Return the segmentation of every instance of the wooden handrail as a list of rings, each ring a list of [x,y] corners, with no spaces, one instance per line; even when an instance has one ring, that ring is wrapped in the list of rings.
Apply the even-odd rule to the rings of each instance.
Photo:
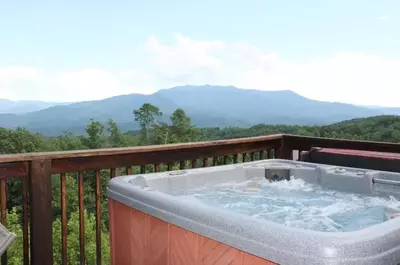
[[[269,142],[282,139],[285,146],[290,147],[294,150],[306,150],[312,147],[325,147],[345,149],[367,150],[385,152],[400,152],[400,144],[394,143],[354,140],[328,138],[292,135],[286,134],[273,135],[254,137],[223,140],[187,143],[160,145],[142,146],[119,148],[112,148],[84,150],[53,152],[44,152],[0,155],[0,166],[1,164],[0,176],[4,167],[14,167],[12,163],[36,160],[50,159],[55,160],[59,159],[82,158],[118,155],[124,155],[134,153],[142,153],[170,151],[186,150],[188,149],[199,150],[210,147],[217,148],[221,148],[229,146],[241,146],[253,144],[259,144],[265,142]],[[221,156],[225,152],[220,152]]]
[[[20,154],[0,155],[0,176],[9,175],[4,172],[15,170],[12,174],[17,175],[22,175],[21,169],[27,166],[16,162],[23,162],[35,160],[62,160],[97,157],[125,155],[134,153],[139,154],[148,153],[177,152],[191,150],[204,152],[203,149],[211,148],[215,150],[220,149],[226,150],[217,151],[219,155],[224,155],[230,152],[225,149],[237,148],[243,148],[260,145],[266,142],[275,142],[275,148],[278,140],[282,140],[285,146],[294,150],[307,150],[313,147],[326,147],[344,149],[350,149],[400,153],[400,144],[395,143],[339,139],[316,137],[282,134],[265,136],[224,140],[174,144],[145,146],[84,150],[53,152],[26,153]],[[194,156],[191,156],[188,160]]]
[[[0,155],[0,176],[5,177],[27,175],[28,171],[28,165],[26,162],[37,160],[51,160],[52,165],[51,170],[51,174],[70,172],[74,172],[93,169],[100,169],[122,167],[137,165],[166,163],[178,161],[183,161],[196,159],[202,157],[208,157],[221,156],[270,149],[279,148],[282,137],[281,135],[271,135],[258,137],[202,142],[147,146],[120,148],[85,150],[57,152],[35,153]]]
[[[222,147],[238,145],[254,144],[272,141],[273,140],[280,140],[283,136],[279,134],[277,135],[271,135],[255,137],[210,141],[198,142],[184,143],[160,145],[138,146],[133,147],[113,148],[96,149],[54,152],[44,152],[28,153],[4,155],[0,155],[0,163],[15,162],[19,162],[43,159],[63,159],[87,157],[91,157],[115,155],[122,155],[132,153],[137,153],[156,152],[172,150],[192,149],[196,149],[212,147]]]
[[[283,134],[282,137],[284,146],[285,146],[293,150],[309,150],[313,147],[338,148],[336,149],[349,149],[369,151],[384,152],[400,153],[400,143],[381,142],[371,141],[353,140],[341,139],[327,138],[317,137],[303,136]]]

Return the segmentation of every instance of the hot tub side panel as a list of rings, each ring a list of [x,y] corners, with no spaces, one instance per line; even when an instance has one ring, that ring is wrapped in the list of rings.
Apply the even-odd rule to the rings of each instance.
[[[129,207],[109,198],[110,226],[111,254],[112,265],[123,265],[127,264],[136,265],[226,265],[274,265],[275,263],[260,258],[192,232],[166,222],[147,214]]]

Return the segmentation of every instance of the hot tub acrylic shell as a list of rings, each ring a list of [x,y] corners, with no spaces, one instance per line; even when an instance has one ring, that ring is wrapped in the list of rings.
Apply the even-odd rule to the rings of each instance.
[[[210,186],[233,181],[242,182],[252,178],[265,176],[266,169],[281,169],[290,170],[290,174],[311,183],[334,190],[371,195],[378,192],[382,195],[400,197],[400,188],[397,184],[400,174],[396,173],[333,166],[283,160],[264,160],[254,162],[231,165],[179,171],[117,177],[111,180],[108,187],[112,260],[113,264],[141,264],[145,265],[158,264],[174,265],[183,264],[238,264],[242,265],[257,264],[345,264],[358,265],[364,264],[387,265],[400,263],[400,217],[353,232],[322,232],[289,227],[280,224],[209,206],[179,199],[172,194],[177,191],[192,189],[206,185]]]

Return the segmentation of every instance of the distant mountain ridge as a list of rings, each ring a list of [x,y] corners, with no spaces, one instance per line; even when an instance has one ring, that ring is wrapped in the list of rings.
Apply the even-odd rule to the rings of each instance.
[[[14,101],[6,99],[0,99],[0,114],[18,114],[32,112],[37,111],[58,105],[66,105],[70,103],[56,103],[40,101],[26,100],[18,101]]]
[[[136,94],[122,95],[100,100],[58,105],[26,113],[0,114],[0,127],[12,128],[21,126],[46,135],[58,135],[64,132],[68,131],[80,134],[84,132],[85,127],[91,118],[105,123],[110,118],[116,121],[122,131],[137,129],[138,125],[134,121],[132,111],[138,108],[143,104],[148,102],[160,108],[164,115],[161,119],[167,121],[174,110],[182,107],[192,119],[193,123],[199,127],[214,127],[238,126],[245,127],[260,123],[273,124],[302,125],[323,125],[350,119],[396,113],[390,113],[390,108],[384,110],[357,106],[349,104],[318,101],[309,99],[288,90],[274,91],[264,91],[238,88],[230,86],[206,86],[182,86],[160,90],[150,95]]]

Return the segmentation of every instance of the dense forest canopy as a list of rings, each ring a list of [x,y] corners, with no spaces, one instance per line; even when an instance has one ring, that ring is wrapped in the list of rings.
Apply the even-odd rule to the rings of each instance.
[[[114,121],[110,119],[106,124],[93,120],[85,127],[86,135],[78,135],[68,132],[56,137],[46,137],[23,128],[10,129],[0,128],[0,153],[2,154],[44,151],[56,151],[99,148],[172,143],[226,139],[282,133],[311,136],[379,141],[400,142],[400,116],[380,116],[350,120],[324,126],[269,125],[265,124],[260,124],[247,128],[236,127],[212,128],[197,128],[192,125],[190,117],[188,117],[183,109],[178,109],[171,115],[169,123],[157,120],[162,113],[160,109],[150,104],[145,104],[140,108],[133,111],[132,124],[139,123],[141,130],[123,133]]]
[[[0,153],[4,154],[46,151],[56,151],[146,145],[225,139],[256,136],[281,133],[312,136],[395,142],[400,142],[400,117],[394,116],[380,116],[351,120],[324,126],[299,126],[258,124],[248,128],[233,127],[219,128],[195,128],[183,109],[176,109],[171,116],[169,123],[158,119],[162,114],[162,110],[157,107],[147,103],[132,112],[132,124],[138,123],[141,130],[123,133],[114,121],[110,119],[106,124],[93,120],[85,127],[86,135],[80,136],[68,132],[56,137],[46,137],[23,128],[11,129],[0,128]],[[8,229],[17,234],[17,239],[8,252],[9,264],[22,264],[22,247],[21,206],[22,200],[20,179],[12,179],[7,182]],[[76,195],[77,189],[77,173],[70,173],[67,177],[68,235],[68,259],[70,264],[79,264],[79,227],[78,200]],[[94,172],[85,172],[85,220],[86,254],[87,264],[95,264],[95,242],[96,242],[94,213],[95,209],[95,186]],[[60,176],[56,175],[52,177],[53,193],[53,228],[54,264],[60,264],[61,255],[60,218]],[[102,258],[104,264],[109,264],[108,220],[107,201],[104,191],[108,181],[110,172],[101,170],[102,199]]]

